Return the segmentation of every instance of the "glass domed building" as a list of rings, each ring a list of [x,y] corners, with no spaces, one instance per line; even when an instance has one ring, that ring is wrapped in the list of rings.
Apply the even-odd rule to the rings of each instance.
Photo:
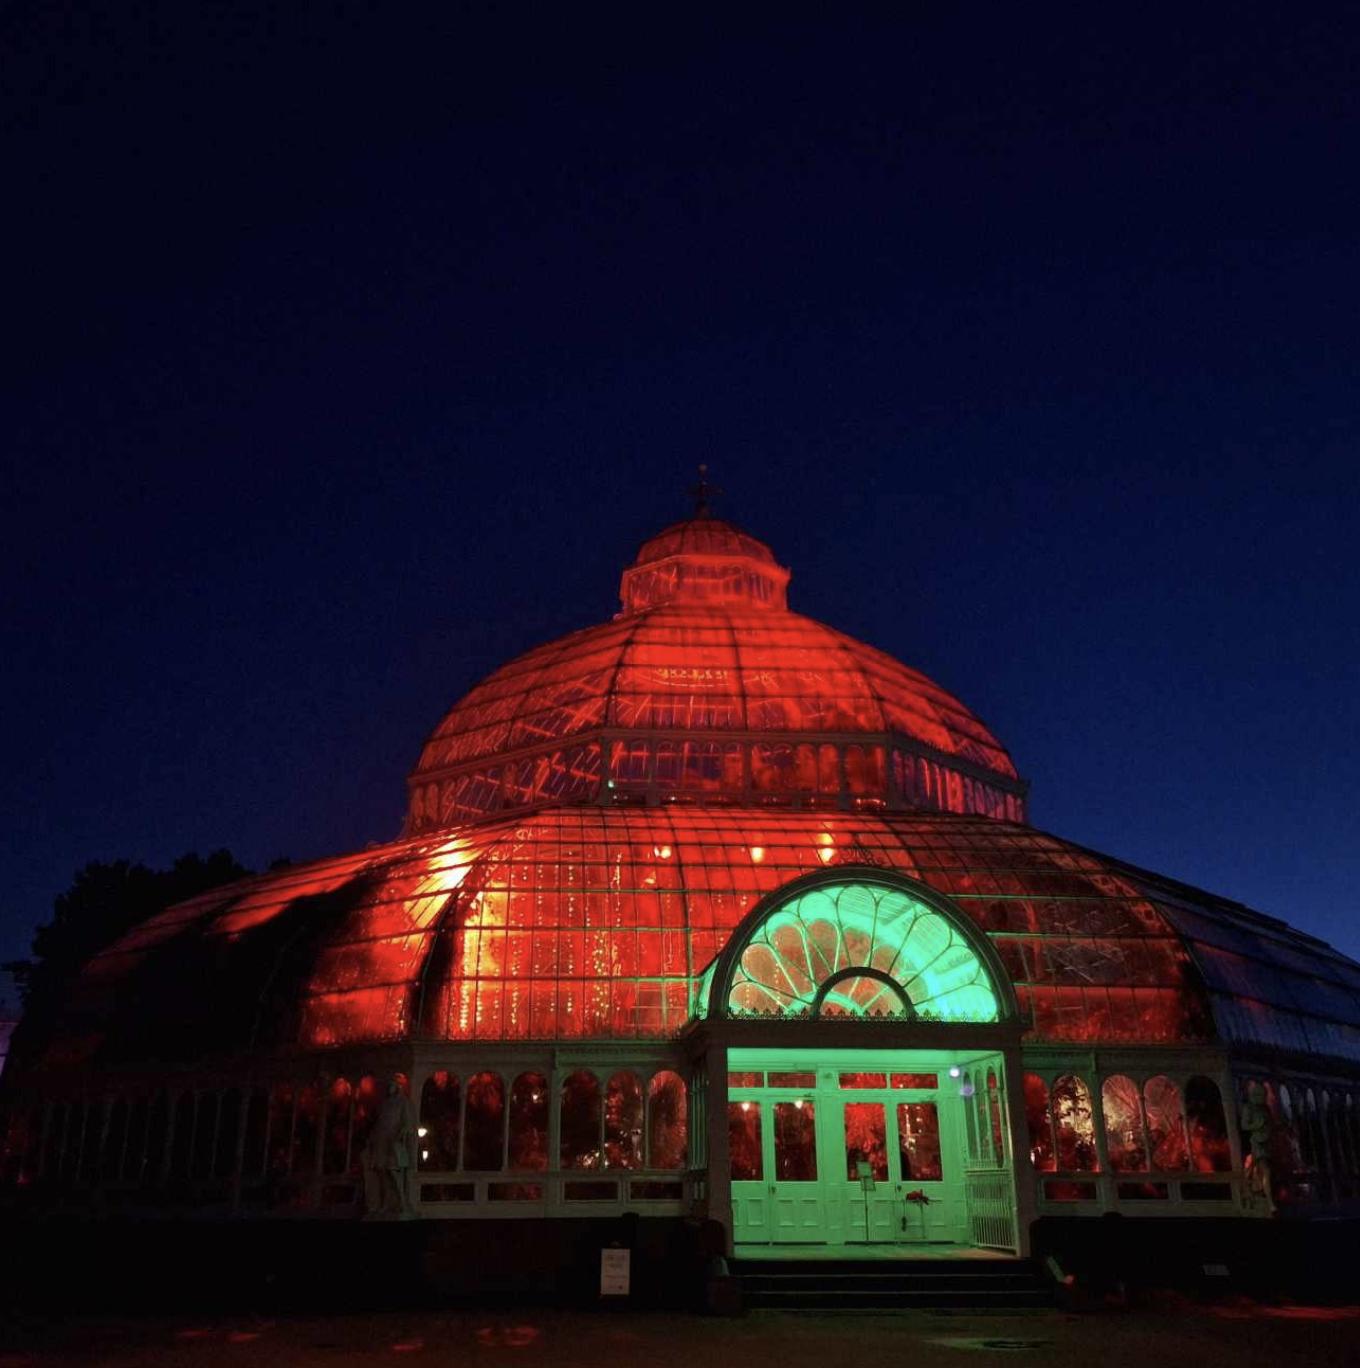
[[[410,775],[406,827],[394,842],[257,877],[172,908],[124,936],[87,964],[45,1058],[9,1082],[6,1182],[38,1205],[316,1218],[374,1211],[375,1170],[395,1172],[394,1213],[437,1221],[537,1223],[539,1231],[602,1215],[718,1223],[728,1247],[930,1245],[1026,1252],[1039,1216],[1262,1217],[1279,1205],[1314,1211],[1360,1197],[1360,965],[1282,922],[1030,827],[1025,786],[1004,746],[964,704],[911,667],[787,607],[788,572],[761,541],[702,511],[645,542],[623,576],[617,614],[513,660],[474,688],[436,726]],[[378,1156],[388,1113],[410,1131],[410,1162]]]

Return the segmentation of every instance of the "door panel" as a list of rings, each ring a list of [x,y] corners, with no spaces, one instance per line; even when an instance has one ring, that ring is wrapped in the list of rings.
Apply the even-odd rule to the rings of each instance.
[[[728,1108],[728,1128],[734,1239],[738,1242],[764,1243],[769,1241],[769,1189],[766,1181],[761,1102],[744,1098],[730,1102]]]
[[[805,1099],[773,1102],[771,1136],[773,1182],[771,1186],[772,1240],[794,1242],[823,1242],[825,1220],[823,1194],[818,1176],[817,1113],[815,1102]]]

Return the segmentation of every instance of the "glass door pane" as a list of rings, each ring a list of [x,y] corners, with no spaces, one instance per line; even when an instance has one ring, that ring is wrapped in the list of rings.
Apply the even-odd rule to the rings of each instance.
[[[760,1104],[753,1101],[729,1102],[729,1141],[731,1181],[760,1181],[763,1176],[762,1147]]]
[[[792,1102],[775,1102],[774,1107],[774,1145],[775,1177],[777,1182],[815,1182],[817,1178],[815,1107],[813,1102],[800,1100]]]
[[[940,1181],[943,1177],[939,1122],[935,1103],[898,1103],[897,1110],[899,1149],[899,1178],[905,1182]]]
[[[879,1183],[889,1181],[885,1111],[883,1103],[853,1102],[844,1104],[844,1134],[847,1181],[856,1182],[867,1176]]]

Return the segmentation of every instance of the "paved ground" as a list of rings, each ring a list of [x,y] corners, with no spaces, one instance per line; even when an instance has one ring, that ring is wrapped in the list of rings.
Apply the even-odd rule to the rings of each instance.
[[[116,1368],[348,1368],[352,1365],[447,1365],[465,1368],[688,1368],[961,1368],[1044,1362],[1107,1368],[1202,1368],[1217,1363],[1239,1368],[1285,1368],[1292,1364],[1360,1365],[1360,1307],[1320,1310],[1234,1306],[1209,1309],[1171,1303],[1152,1309],[1071,1316],[1056,1312],[996,1314],[908,1312],[895,1314],[758,1311],[736,1320],[625,1312],[385,1313],[322,1318],[134,1319],[11,1320],[0,1329],[0,1368],[70,1364]]]

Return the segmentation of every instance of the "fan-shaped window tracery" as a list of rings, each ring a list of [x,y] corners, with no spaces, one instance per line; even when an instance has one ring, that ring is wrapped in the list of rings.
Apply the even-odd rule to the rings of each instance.
[[[988,971],[960,930],[943,914],[900,887],[849,881],[806,889],[766,915],[739,952],[725,1006],[730,1014],[875,1018],[910,1017],[947,1022],[988,1022],[999,1020],[998,998]]]

